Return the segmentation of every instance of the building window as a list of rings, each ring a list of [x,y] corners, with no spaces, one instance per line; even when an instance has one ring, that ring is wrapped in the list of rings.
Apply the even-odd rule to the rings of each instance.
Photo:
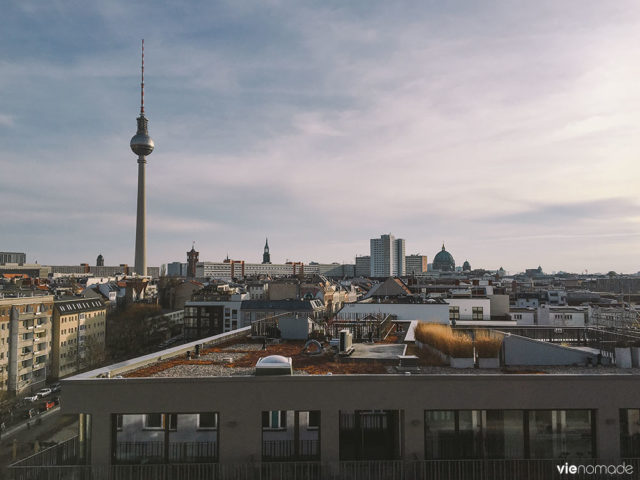
[[[163,429],[163,414],[146,414],[144,417],[144,429]]]
[[[213,430],[217,428],[218,420],[217,413],[213,412],[209,412],[205,413],[198,413],[198,429],[203,430]]]
[[[472,307],[472,320],[482,320],[483,318],[483,307]]]
[[[117,414],[116,417],[116,428],[119,432],[120,431],[123,429],[123,415],[121,414]]]
[[[461,319],[460,318],[459,306],[450,306],[449,309],[449,319],[452,324],[453,324]]]
[[[541,410],[528,412],[529,418],[528,422],[530,450],[530,458],[595,458],[595,439],[593,417],[591,410]]]
[[[640,409],[620,409],[620,440],[621,450],[620,454],[622,458],[637,458],[640,454]]]
[[[308,429],[319,429],[320,427],[320,411],[316,410],[317,411],[309,411],[308,416]]]
[[[286,429],[287,421],[287,411],[266,411],[262,413],[262,424],[263,428],[268,429]]]
[[[425,411],[425,459],[468,459],[483,458],[498,459],[521,458],[543,459],[558,458],[595,458],[595,428],[592,411],[588,410],[452,410],[448,411]]]
[[[165,417],[165,421],[168,421],[168,429],[171,431],[176,431],[178,427],[178,415],[176,414],[166,414]]]

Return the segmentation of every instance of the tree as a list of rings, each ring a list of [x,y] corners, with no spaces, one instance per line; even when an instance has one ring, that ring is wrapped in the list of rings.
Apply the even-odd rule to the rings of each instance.
[[[107,353],[110,359],[115,360],[134,357],[154,343],[154,339],[149,337],[149,331],[148,318],[160,314],[161,310],[158,305],[137,303],[129,306],[123,310],[107,317],[107,330],[106,339]]]
[[[79,348],[79,368],[81,369],[97,367],[104,363],[106,359],[106,345],[97,339],[95,335],[86,335],[81,350]]]

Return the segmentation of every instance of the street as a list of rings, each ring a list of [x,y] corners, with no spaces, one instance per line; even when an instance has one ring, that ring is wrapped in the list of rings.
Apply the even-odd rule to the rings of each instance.
[[[15,461],[13,458],[14,442],[16,446],[16,460],[27,457],[34,453],[37,440],[40,450],[54,442],[59,443],[77,435],[78,428],[76,415],[61,415],[58,407],[53,410],[40,415],[36,418],[29,420],[29,427],[26,421],[14,426],[3,433],[0,439],[0,471]]]

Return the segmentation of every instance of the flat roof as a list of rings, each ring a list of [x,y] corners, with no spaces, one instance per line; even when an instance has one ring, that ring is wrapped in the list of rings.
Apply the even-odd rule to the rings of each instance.
[[[511,366],[494,369],[464,368],[452,368],[435,358],[423,355],[415,344],[391,335],[384,341],[371,344],[365,343],[353,343],[354,351],[349,357],[339,357],[328,345],[322,350],[305,351],[305,341],[282,341],[267,344],[265,350],[261,339],[251,339],[249,326],[241,329],[188,343],[84,373],[65,379],[70,381],[93,379],[100,381],[110,378],[176,378],[254,376],[256,364],[260,358],[272,355],[279,355],[292,358],[293,375],[391,375],[406,374],[406,369],[399,368],[399,357],[403,355],[418,355],[418,366],[411,369],[411,374],[426,375],[507,375],[514,374],[537,375],[543,374],[558,375],[640,375],[640,368],[621,369],[614,366]],[[202,345],[198,359],[194,354],[196,345]]]

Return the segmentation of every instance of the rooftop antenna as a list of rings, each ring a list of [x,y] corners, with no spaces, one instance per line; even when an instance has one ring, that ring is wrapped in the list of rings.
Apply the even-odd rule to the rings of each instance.
[[[142,116],[144,116],[144,39],[142,39],[142,52],[141,73],[141,109],[140,111]]]

